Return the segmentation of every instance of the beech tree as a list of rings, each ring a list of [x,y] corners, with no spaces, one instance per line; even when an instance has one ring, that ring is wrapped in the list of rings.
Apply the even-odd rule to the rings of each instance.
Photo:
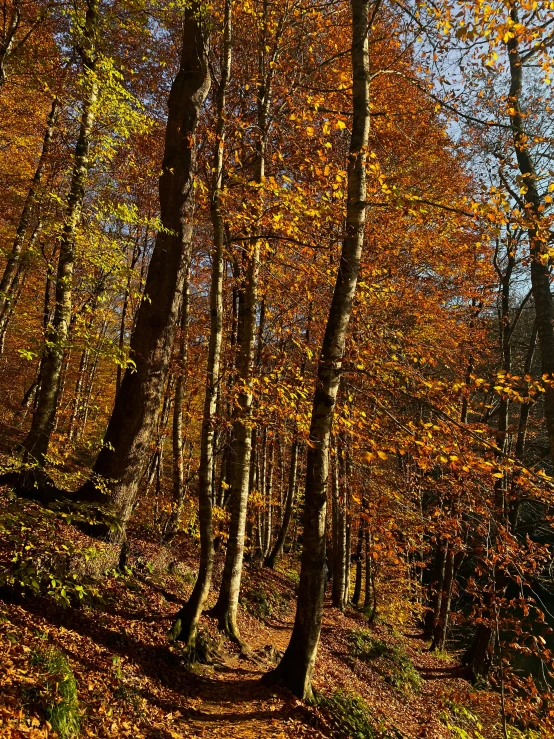
[[[103,446],[93,468],[93,476],[78,494],[85,501],[109,500],[114,507],[123,530],[127,523],[146,464],[145,447],[156,424],[173,344],[175,322],[182,300],[184,282],[191,256],[194,206],[194,185],[196,158],[195,132],[199,114],[210,86],[206,55],[207,40],[200,5],[194,4],[185,10],[180,68],[169,95],[164,158],[160,180],[160,202],[162,227],[158,232],[147,275],[143,298],[139,308],[130,348],[133,365],[125,372],[105,436]],[[106,481],[110,491],[107,497],[102,485],[97,488],[97,481]]]
[[[307,461],[304,524],[304,538],[298,603],[295,622],[289,645],[281,661],[269,679],[282,681],[297,695],[303,698],[311,696],[311,682],[320,634],[324,583],[326,489],[329,471],[329,450],[335,405],[341,377],[341,365],[345,349],[346,336],[355,293],[363,244],[366,213],[366,164],[370,117],[369,90],[369,50],[367,30],[379,6],[372,6],[363,0],[352,0],[352,130],[348,162],[347,181],[348,194],[345,233],[335,288],[328,318],[318,366],[317,383],[314,396]]]

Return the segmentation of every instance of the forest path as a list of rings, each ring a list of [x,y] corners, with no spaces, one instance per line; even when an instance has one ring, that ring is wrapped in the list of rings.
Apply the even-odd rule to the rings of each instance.
[[[135,572],[124,576],[104,576],[98,582],[102,596],[67,608],[44,596],[16,598],[0,603],[0,739],[48,739],[51,735],[44,712],[49,677],[34,657],[56,650],[66,656],[75,677],[82,723],[81,739],[166,739],[264,737],[271,739],[320,739],[333,734],[321,710],[300,702],[287,691],[262,685],[260,680],[288,645],[294,617],[296,593],[295,579],[289,573],[249,567],[245,571],[238,626],[255,659],[241,659],[235,646],[219,636],[214,619],[203,618],[202,631],[220,644],[219,655],[213,665],[185,665],[180,644],[169,644],[167,636],[176,612],[191,590],[192,556],[189,569],[177,576],[160,569],[159,575],[144,567],[137,558]],[[420,692],[403,692],[390,685],[375,666],[352,658],[351,633],[369,627],[362,613],[350,608],[345,616],[327,601],[314,682],[315,689],[327,696],[338,690],[356,693],[368,704],[374,717],[386,727],[398,729],[407,739],[450,739],[450,733],[440,717],[451,701],[469,706],[480,694],[471,692],[455,659],[439,659],[431,653],[415,631],[380,622],[370,627],[371,636],[392,645],[400,644],[423,678]],[[491,726],[497,721],[496,697],[491,703]],[[155,551],[144,551],[143,560],[155,563]],[[482,735],[497,739],[496,730]],[[216,592],[211,593],[209,606],[215,600]]]
[[[300,736],[302,712],[300,705],[292,696],[284,695],[283,691],[273,690],[261,684],[260,679],[272,664],[266,659],[272,650],[282,652],[286,648],[292,627],[292,619],[267,619],[264,623],[242,616],[242,634],[254,655],[253,659],[246,659],[235,653],[222,652],[221,657],[222,662],[206,669],[206,680],[195,698],[189,701],[190,708],[183,720],[183,727],[188,733],[183,736],[204,737],[220,737],[224,739],[234,739],[240,737],[269,737],[273,739]],[[311,732],[314,737],[318,732]]]

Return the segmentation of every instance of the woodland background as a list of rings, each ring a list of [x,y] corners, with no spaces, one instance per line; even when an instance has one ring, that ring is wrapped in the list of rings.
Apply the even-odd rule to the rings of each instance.
[[[405,2],[326,0],[186,2],[0,0],[0,240],[3,256],[0,282],[1,598],[8,689],[0,725],[7,735],[108,735],[186,736],[197,730],[192,705],[178,702],[196,693],[220,714],[217,690],[232,704],[282,699],[283,725],[271,728],[253,714],[241,731],[346,736],[550,736],[553,712],[552,466],[554,457],[554,316],[550,283],[553,234],[552,62],[554,3],[544,0]],[[93,698],[88,712],[80,705],[82,680],[105,682],[115,714]],[[113,653],[111,667],[77,667],[74,654],[95,644]],[[161,669],[171,676],[159,690],[180,692],[154,709],[148,694]],[[129,635],[100,640],[93,624],[99,616]],[[125,614],[138,590],[152,629]],[[254,682],[272,666],[265,683],[283,684],[307,706]],[[240,736],[240,722],[222,719],[213,732]],[[240,683],[240,658],[248,662],[252,685]],[[443,686],[421,689],[421,676],[433,674]],[[322,655],[311,681],[323,617]],[[180,729],[167,727],[179,705]]]

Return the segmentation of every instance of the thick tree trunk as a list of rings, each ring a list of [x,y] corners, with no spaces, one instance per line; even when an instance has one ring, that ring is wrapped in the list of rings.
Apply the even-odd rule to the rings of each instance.
[[[46,333],[47,346],[42,361],[41,381],[37,403],[30,431],[23,445],[26,459],[37,462],[41,466],[45,462],[56,413],[65,351],[69,335],[72,309],[72,291],[76,232],[80,221],[89,166],[89,152],[98,94],[98,84],[95,72],[97,57],[96,47],[97,43],[99,18],[99,0],[89,0],[80,50],[85,76],[85,93],[79,134],[75,151],[75,157],[66,215],[61,237],[57,272],[55,309],[51,326]]]
[[[353,120],[348,165],[348,191],[346,229],[336,283],[319,360],[311,421],[306,477],[303,544],[298,602],[294,626],[288,647],[280,663],[266,679],[282,682],[296,695],[303,699],[312,695],[311,683],[320,634],[324,594],[326,501],[329,466],[329,450],[336,399],[339,387],[348,325],[355,293],[363,244],[366,208],[366,176],[365,169],[370,121],[369,98],[369,65],[368,40],[369,3],[364,0],[352,0],[352,18]]]
[[[473,674],[474,678],[482,677],[486,678],[491,668],[494,650],[495,637],[495,633],[494,629],[485,623],[480,623],[477,627],[477,632],[470,647],[465,653],[462,658],[462,663],[468,666]]]
[[[181,304],[185,277],[190,263],[192,244],[196,155],[195,133],[201,109],[210,87],[207,59],[207,46],[201,4],[193,1],[185,11],[180,69],[173,83],[169,98],[164,157],[159,185],[162,229],[158,232],[146,279],[145,296],[140,305],[130,347],[130,356],[135,365],[125,372],[104,439],[104,444],[94,466],[91,480],[80,490],[80,499],[104,502],[106,496],[94,485],[97,478],[104,481],[110,490],[109,501],[114,509],[123,530],[131,513],[147,460],[147,451],[157,422],[174,339],[174,329]]]
[[[297,471],[299,442],[296,438],[292,444],[287,493],[282,523],[272,549],[265,561],[266,566],[273,569],[278,559],[282,554],[291,520],[293,510]]]
[[[201,439],[198,490],[201,552],[198,577],[188,602],[179,612],[172,630],[172,636],[185,642],[190,649],[194,647],[199,621],[210,589],[213,569],[214,550],[212,517],[214,454],[214,424],[217,408],[218,390],[220,378],[220,363],[223,328],[224,227],[221,206],[223,179],[226,95],[231,66],[232,30],[231,0],[226,0],[225,15],[224,41],[221,68],[222,73],[217,95],[217,140],[214,167],[214,178],[212,183],[211,212],[214,237],[214,245],[210,292],[210,332],[207,373]]]

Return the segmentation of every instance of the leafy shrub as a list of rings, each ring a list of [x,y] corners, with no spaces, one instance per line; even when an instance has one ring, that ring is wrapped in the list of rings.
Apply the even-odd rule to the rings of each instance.
[[[61,651],[53,647],[45,651],[32,653],[32,662],[40,668],[44,678],[43,686],[40,692],[40,696],[46,716],[52,727],[59,735],[61,739],[73,739],[79,735],[80,729],[80,711],[77,692],[77,684],[69,663]]]
[[[347,691],[337,690],[329,696],[319,695],[316,700],[318,707],[328,714],[332,728],[332,736],[338,739],[399,739],[403,736],[395,729],[387,730],[376,720],[367,704],[360,696]]]
[[[482,726],[477,716],[469,709],[463,706],[453,702],[449,702],[448,707],[448,711],[443,711],[439,717],[441,721],[449,730],[455,739],[485,739],[481,733]]]
[[[448,705],[448,711],[443,711],[440,716],[440,720],[449,730],[455,739],[485,739],[481,731],[483,727],[477,716],[467,707],[451,701]],[[508,739],[541,739],[541,733],[532,729],[519,729],[513,726],[507,725],[507,732]],[[503,734],[502,730],[499,725],[497,728],[499,736]]]
[[[86,564],[99,554],[95,547],[79,548],[69,541],[65,542],[59,533],[56,515],[45,509],[38,509],[18,501],[0,512],[0,585],[12,589],[19,589],[22,593],[46,594],[64,606],[70,605],[71,600],[78,601],[88,596],[98,596],[98,590],[86,579]]]
[[[539,731],[530,728],[526,729],[520,729],[513,726],[507,725],[507,731],[508,739],[543,739],[543,734]]]
[[[351,653],[353,657],[367,663],[377,661],[376,668],[389,684],[400,690],[411,690],[417,692],[421,689],[421,678],[405,651],[398,645],[393,645],[372,636],[370,632],[366,630],[349,631],[349,638]]]

